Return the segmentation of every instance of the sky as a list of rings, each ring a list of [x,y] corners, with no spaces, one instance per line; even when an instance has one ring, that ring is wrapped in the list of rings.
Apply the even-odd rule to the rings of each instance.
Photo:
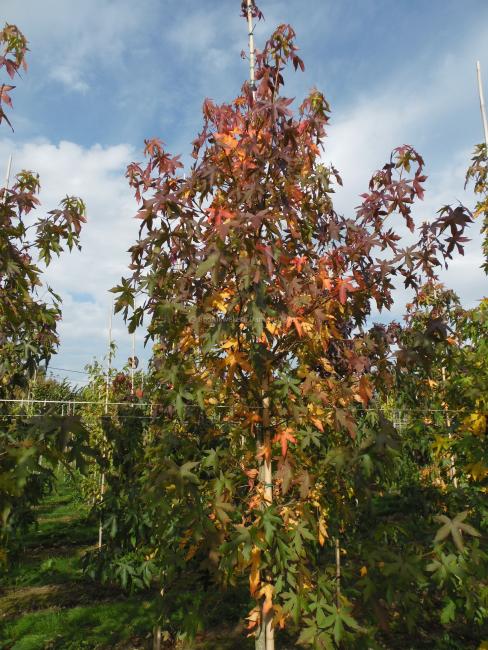
[[[28,72],[16,79],[11,116],[14,134],[3,123],[0,128],[0,173],[12,153],[14,173],[27,168],[40,173],[42,210],[52,210],[66,194],[79,195],[86,201],[88,220],[81,237],[83,251],[64,256],[47,269],[45,279],[62,297],[61,347],[50,366],[77,372],[51,371],[82,382],[84,366],[95,358],[102,361],[107,351],[111,294],[107,291],[128,273],[128,247],[137,239],[136,202],[124,176],[128,163],[141,160],[144,138],[160,137],[171,152],[189,161],[192,141],[201,127],[201,107],[205,96],[218,102],[233,100],[249,72],[239,53],[247,48],[247,27],[239,15],[240,0],[60,0],[2,0],[0,18],[19,27],[29,40]],[[426,159],[426,198],[414,213],[418,222],[431,219],[442,205],[461,202],[473,208],[473,193],[464,190],[464,177],[474,145],[483,139],[476,82],[476,60],[480,60],[488,96],[488,3],[484,0],[353,0],[260,0],[265,20],[256,26],[256,47],[260,48],[278,23],[292,24],[306,72],[290,72],[286,78],[285,94],[301,100],[313,86],[325,93],[333,113],[323,156],[340,170],[345,186],[336,194],[336,209],[351,214],[372,173],[387,161],[393,147],[411,143]],[[476,223],[464,257],[456,259],[441,279],[459,294],[464,305],[472,306],[487,293],[486,278],[479,267],[482,261],[479,227]],[[130,353],[131,341],[123,322],[116,317],[112,332],[118,347],[116,364],[123,365]],[[136,352],[142,361],[150,357],[142,329],[136,335]],[[399,290],[397,306],[381,320],[400,318],[406,296]]]

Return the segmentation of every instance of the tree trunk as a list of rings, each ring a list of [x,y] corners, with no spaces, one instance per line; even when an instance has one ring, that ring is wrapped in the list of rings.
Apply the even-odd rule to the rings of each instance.
[[[267,377],[263,384],[263,413],[262,417],[263,431],[263,441],[265,453],[263,470],[265,507],[269,507],[272,503],[273,499],[273,482],[271,452],[270,419],[270,402],[268,394],[269,388],[269,378]],[[263,604],[262,619],[262,627],[264,627],[265,637],[265,650],[275,650],[273,619],[273,610],[265,612]]]
[[[259,631],[255,638],[255,650],[266,650],[266,627],[263,619],[259,627]]]
[[[153,650],[161,650],[161,643],[162,637],[161,632],[161,628],[158,624],[154,629],[153,638]]]
[[[103,540],[103,523],[101,515],[99,521],[98,548],[100,549],[102,548]],[[103,502],[103,498],[105,490],[105,472],[103,472],[101,477],[100,498],[100,502]]]

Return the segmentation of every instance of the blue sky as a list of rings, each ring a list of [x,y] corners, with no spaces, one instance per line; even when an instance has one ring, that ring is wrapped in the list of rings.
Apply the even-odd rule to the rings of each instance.
[[[54,365],[79,370],[95,356],[103,356],[107,338],[108,288],[118,281],[128,263],[127,248],[136,237],[135,206],[123,175],[126,164],[140,158],[144,137],[161,136],[171,151],[188,159],[192,141],[200,126],[200,107],[206,95],[217,101],[233,99],[248,72],[239,52],[247,46],[245,22],[239,18],[239,0],[74,0],[2,0],[2,18],[21,27],[30,42],[29,69],[14,91],[13,135],[4,126],[0,133],[0,168],[12,152],[15,170],[26,167],[39,171],[43,188],[42,201],[46,209],[52,209],[66,193],[76,193],[87,199],[89,222],[83,235],[83,251],[52,265],[47,274],[50,284],[63,295],[65,319],[61,327],[62,345]],[[324,92],[332,106],[333,114],[325,156],[340,169],[346,186],[336,197],[340,210],[351,211],[372,172],[386,161],[392,148],[405,143],[413,144],[425,157],[429,177],[426,200],[418,210],[418,220],[429,219],[442,204],[460,200],[472,205],[472,195],[463,191],[463,177],[473,145],[482,140],[475,72],[475,60],[481,60],[488,95],[488,3],[484,0],[355,0],[260,0],[266,20],[255,28],[257,48],[277,24],[287,21],[294,26],[306,73],[289,73],[286,94],[300,98],[314,85]],[[464,260],[458,260],[444,278],[469,305],[486,293],[486,279],[478,268],[481,260],[479,235],[475,231]],[[128,357],[130,342],[122,323],[116,320],[114,328],[122,362]],[[144,357],[141,333],[137,340],[139,356]]]

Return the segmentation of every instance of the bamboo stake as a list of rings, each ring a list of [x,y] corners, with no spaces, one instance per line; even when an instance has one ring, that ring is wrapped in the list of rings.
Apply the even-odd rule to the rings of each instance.
[[[266,507],[271,507],[273,500],[273,482],[271,452],[270,425],[270,405],[269,398],[266,394],[269,388],[269,381],[267,378],[264,386],[263,411],[263,438],[265,455],[264,460],[264,496]],[[272,610],[265,613],[263,608],[263,622],[265,630],[265,650],[274,650],[275,646],[274,639],[273,614]]]
[[[248,45],[249,47],[249,81],[254,101],[255,99],[255,57],[253,16],[252,14],[253,4],[252,0],[247,0]],[[274,650],[274,638],[273,631],[271,627],[272,617],[267,616],[262,612],[260,627],[255,637],[255,650]],[[267,387],[263,385],[263,407],[267,399],[267,404],[263,411],[262,429],[257,439],[258,448],[262,451],[267,449],[266,445],[269,444],[269,398],[266,397]],[[264,508],[272,502],[272,475],[271,464],[265,461],[260,464],[259,473],[259,480],[264,486],[264,497],[265,501]],[[268,627],[270,638],[268,643]]]
[[[254,36],[254,31],[253,18],[252,14],[253,4],[252,0],[247,0],[247,16],[248,26],[249,48],[250,81],[250,85],[253,95],[253,99],[255,99],[256,86],[255,85],[255,59]]]
[[[5,182],[5,189],[8,189],[9,184],[10,180],[11,167],[12,163],[12,154],[10,154],[9,157],[7,165],[6,175]]]
[[[109,317],[109,343],[108,350],[107,369],[104,412],[106,416],[108,414],[109,396],[110,377],[112,354],[112,328],[114,305],[112,300]],[[98,546],[99,550],[101,549],[103,541],[103,523],[101,515],[100,517],[99,523]],[[100,495],[100,502],[102,502],[105,490],[105,472],[103,471],[101,476]]]
[[[452,482],[454,487],[457,488],[458,486],[458,479],[457,481],[455,462],[456,459],[454,454],[451,454],[450,459],[451,464],[448,471],[448,474]],[[446,423],[449,430],[452,422],[448,410],[446,412]],[[442,374],[442,379],[445,387],[446,379],[446,370],[444,365],[441,370]],[[450,440],[453,437],[449,431],[448,436]]]
[[[341,567],[340,548],[339,539],[337,536],[335,539],[335,551],[336,573],[336,605],[338,609],[340,607],[341,593]]]
[[[484,133],[485,144],[488,150],[488,126],[485,107],[483,91],[480,62],[477,60],[477,73],[478,87],[480,103],[480,108],[482,121]]]
[[[109,345],[108,349],[107,370],[106,382],[105,401],[105,415],[107,415],[108,411],[109,396],[110,376],[111,369],[112,351],[112,326],[114,305],[112,300],[109,317]]]
[[[135,363],[135,332],[133,332],[132,335],[132,348],[131,369],[131,394],[133,397],[134,393],[134,385]]]
[[[7,200],[7,192],[10,180],[11,167],[12,163],[12,154],[10,154],[9,157],[7,165],[5,181],[5,189],[4,204],[6,204]]]
[[[450,466],[448,472],[448,476],[452,481],[455,488],[459,487],[456,474],[455,461],[456,459],[454,454],[450,454]],[[445,389],[446,379],[446,369],[443,365],[441,369],[442,379]],[[451,425],[451,419],[448,411],[446,407],[446,415],[445,413],[447,427],[450,429]],[[438,296],[437,285],[434,285],[434,297],[436,300]],[[452,439],[452,435],[449,430],[448,437],[450,441]]]

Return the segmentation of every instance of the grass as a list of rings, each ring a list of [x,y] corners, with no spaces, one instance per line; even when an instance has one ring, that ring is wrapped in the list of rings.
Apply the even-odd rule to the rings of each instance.
[[[82,573],[81,558],[97,539],[97,525],[88,518],[88,507],[78,501],[72,489],[61,483],[58,491],[48,497],[38,509],[38,525],[24,537],[24,551],[18,561],[12,565],[3,580],[0,595],[0,650],[61,650],[129,648],[147,648],[154,618],[153,606],[147,596],[128,597],[119,590],[98,584]]]
[[[151,604],[142,600],[129,599],[121,602],[110,602],[93,605],[79,606],[68,609],[52,609],[26,614],[4,626],[3,633],[7,640],[3,647],[15,650],[36,650],[44,648],[75,650],[83,648],[113,648],[117,647],[132,648],[145,647],[145,639],[151,630],[149,625]]]
[[[3,578],[0,590],[0,650],[146,650],[152,648],[152,630],[156,616],[152,593],[128,596],[119,589],[102,585],[92,580],[82,572],[81,559],[86,551],[93,548],[98,536],[97,523],[90,520],[87,506],[79,500],[71,487],[61,482],[57,491],[45,499],[38,509],[38,524],[24,536],[24,551]],[[177,645],[178,650],[245,650],[255,647],[251,639],[247,639],[239,627],[223,626],[221,618],[218,623],[218,630],[199,636],[195,642]],[[168,650],[175,646],[162,644]]]

